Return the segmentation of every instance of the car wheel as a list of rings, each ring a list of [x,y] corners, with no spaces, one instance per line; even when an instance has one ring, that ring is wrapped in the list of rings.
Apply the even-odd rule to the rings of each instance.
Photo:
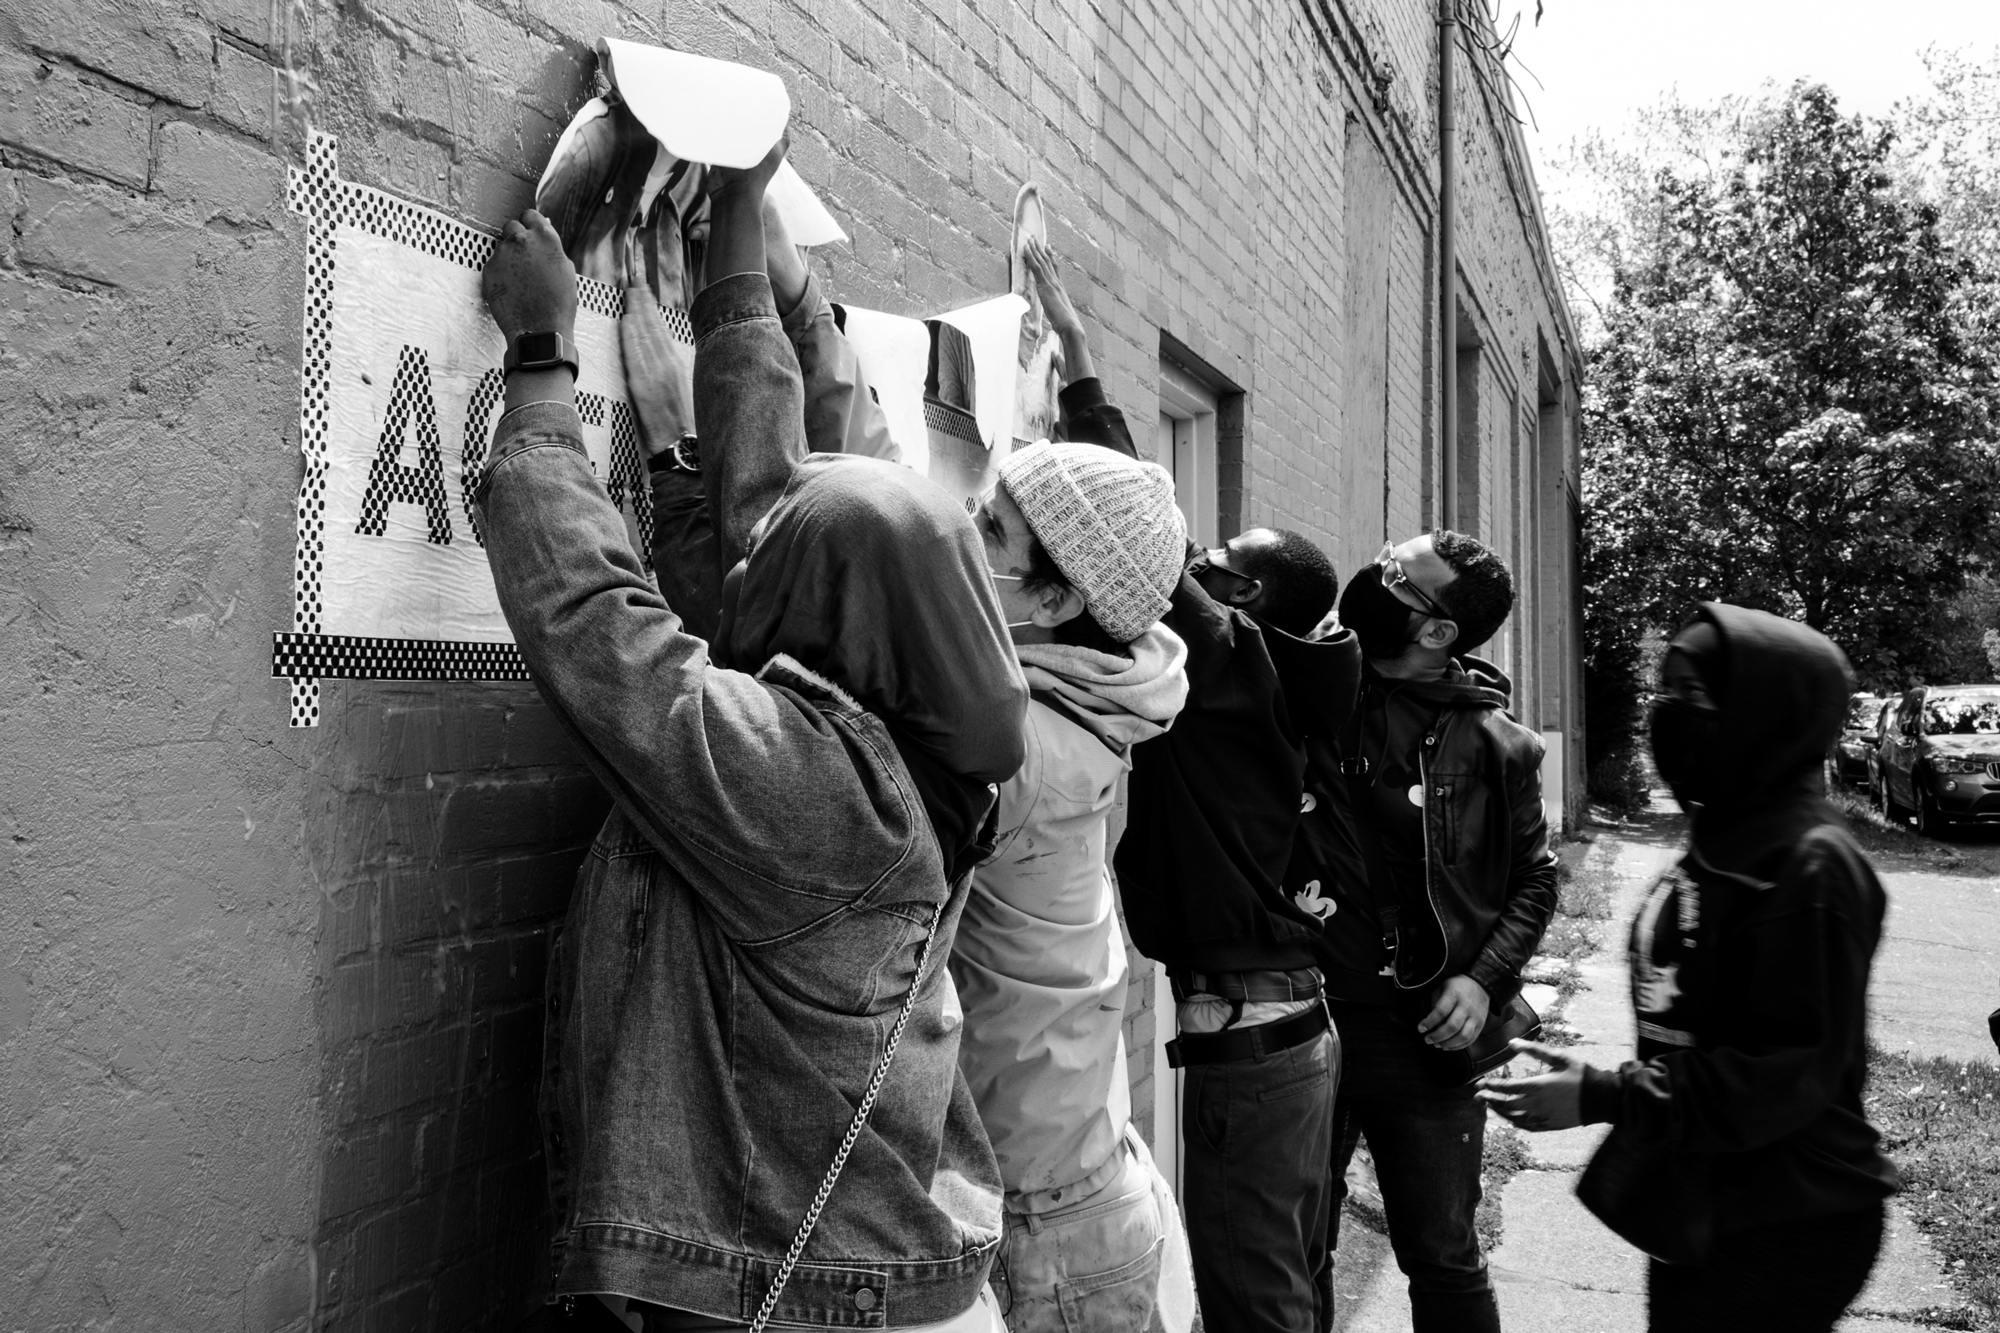
[[[1921,836],[1941,839],[1949,836],[1953,822],[1941,812],[1933,795],[1927,787],[1920,787],[1918,792],[1917,831]]]
[[[1901,823],[1900,812],[1894,799],[1888,779],[1884,774],[1874,783],[1874,794],[1877,807],[1884,819],[1891,824]]]

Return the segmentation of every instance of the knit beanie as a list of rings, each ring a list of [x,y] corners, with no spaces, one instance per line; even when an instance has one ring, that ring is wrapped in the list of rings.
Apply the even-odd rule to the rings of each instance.
[[[1110,637],[1122,643],[1136,639],[1166,613],[1186,559],[1186,526],[1176,503],[1174,480],[1164,468],[1094,445],[1041,441],[1011,453],[999,466],[999,479],[1065,578],[1077,589],[1094,619]]]

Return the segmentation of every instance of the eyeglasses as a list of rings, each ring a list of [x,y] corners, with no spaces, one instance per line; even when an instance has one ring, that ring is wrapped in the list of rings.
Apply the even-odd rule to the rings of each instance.
[[[1437,618],[1449,620],[1454,618],[1444,607],[1411,580],[1394,554],[1394,543],[1386,543],[1374,562],[1381,570],[1382,585],[1392,592],[1399,588],[1406,589],[1420,601],[1429,614]]]

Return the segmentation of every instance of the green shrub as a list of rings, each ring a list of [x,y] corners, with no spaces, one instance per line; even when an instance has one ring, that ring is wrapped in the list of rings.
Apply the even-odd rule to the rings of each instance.
[[[1646,808],[1650,802],[1651,782],[1650,769],[1637,742],[1628,743],[1606,754],[1590,766],[1587,776],[1587,789],[1590,799],[1621,817],[1628,817]]]

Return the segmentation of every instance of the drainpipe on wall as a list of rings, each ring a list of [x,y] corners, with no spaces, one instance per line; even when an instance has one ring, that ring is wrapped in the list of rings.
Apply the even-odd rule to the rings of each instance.
[[[1439,425],[1440,463],[1439,527],[1457,527],[1458,463],[1456,444],[1458,405],[1456,374],[1456,191],[1455,187],[1456,129],[1454,86],[1454,59],[1458,36],[1456,0],[1439,0],[1439,44],[1438,131],[1439,138],[1438,269],[1440,392]]]

